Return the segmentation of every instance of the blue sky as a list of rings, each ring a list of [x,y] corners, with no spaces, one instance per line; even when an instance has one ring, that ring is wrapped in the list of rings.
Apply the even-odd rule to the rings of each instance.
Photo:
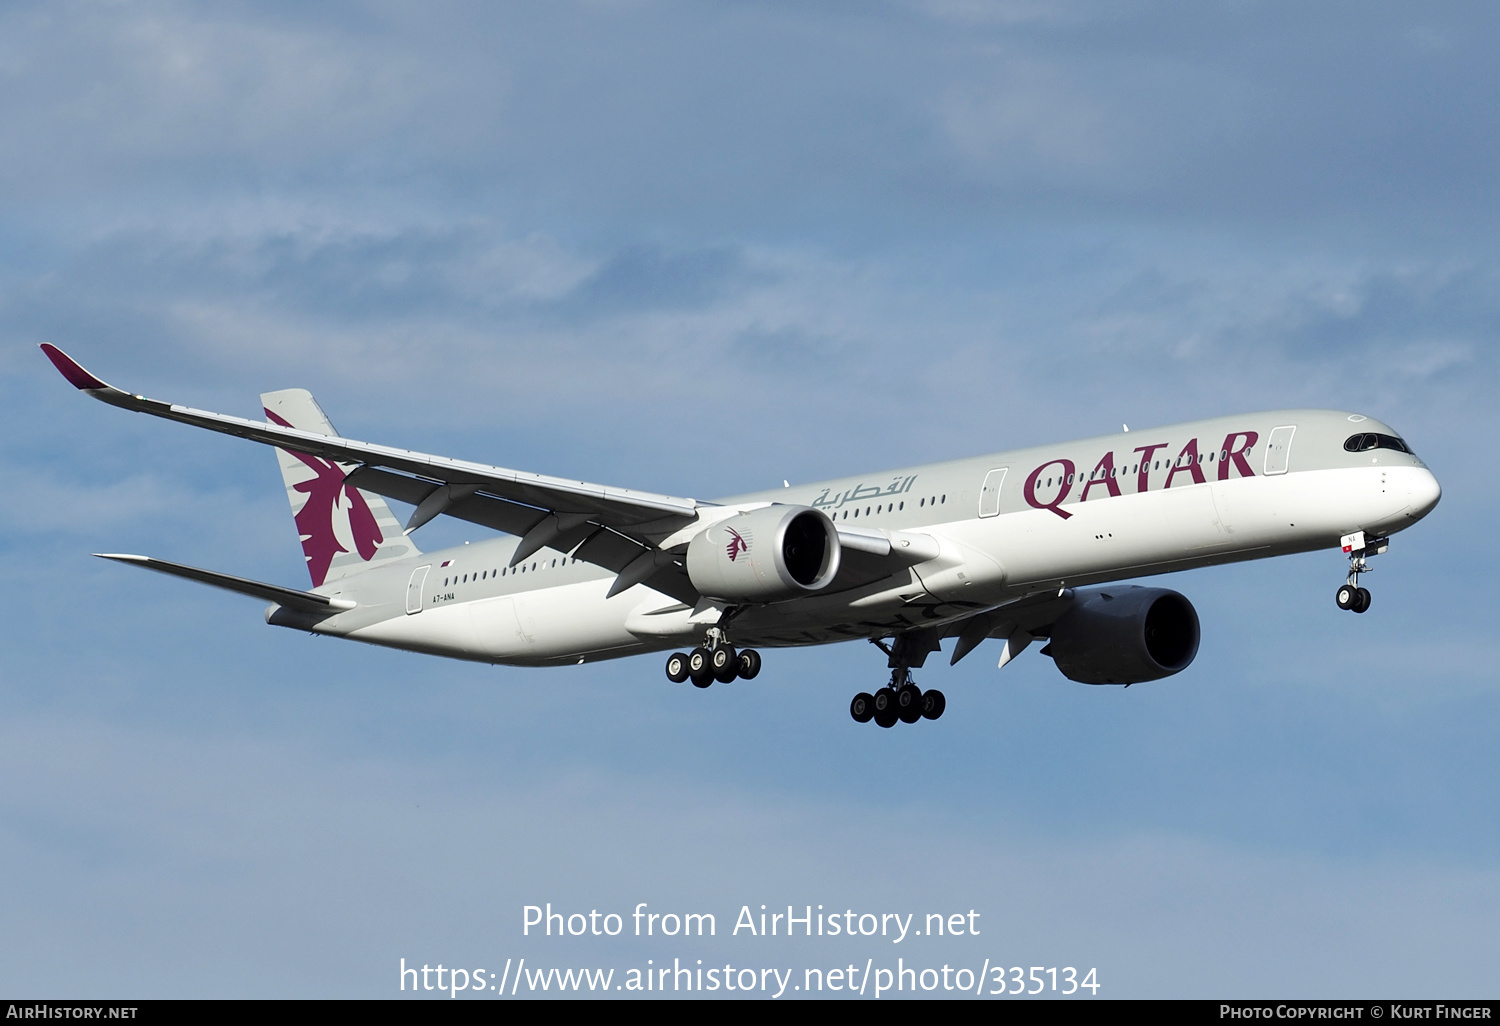
[[[686,3],[602,0],[540,4],[10,4],[0,19],[0,344],[6,640],[0,706],[0,981],[10,993],[65,996],[391,996],[399,960],[499,968],[508,957],[624,967],[678,956],[798,967],[907,953],[872,942],[536,942],[519,936],[522,905],[713,910],[726,926],[743,903],[915,912],[979,909],[992,934],[928,942],[921,959],[1098,967],[1104,996],[1494,996],[1500,901],[1495,600],[1489,585],[1500,272],[1495,246],[1499,19],[1487,5],[995,3]],[[47,339],[121,387],[228,413],[252,414],[261,390],[310,387],[345,435],[520,468],[700,497],[1237,411],[1307,405],[1359,409],[1400,429],[1444,483],[1443,504],[1376,563],[1372,612],[1357,619],[1333,607],[1344,563],[1332,552],[1173,576],[1205,624],[1199,659],[1181,676],[1127,690],[1074,686],[1033,651],[998,673],[988,645],[953,670],[936,660],[918,679],[949,695],[942,722],[884,732],[852,724],[846,701],[886,672],[868,645],[771,653],[757,682],[692,693],[665,683],[656,656],[553,672],[462,665],[265,628],[257,603],[90,559],[90,551],[134,551],[298,586],[305,573],[270,452],[84,401],[39,356]],[[425,548],[478,535],[441,521],[417,532]]]

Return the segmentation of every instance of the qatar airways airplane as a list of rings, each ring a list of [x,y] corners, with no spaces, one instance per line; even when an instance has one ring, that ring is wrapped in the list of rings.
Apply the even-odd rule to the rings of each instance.
[[[1232,416],[754,493],[710,502],[561,479],[341,438],[307,390],[291,389],[262,394],[265,422],[217,414],[129,394],[98,379],[51,344],[41,348],[71,384],[106,403],[275,446],[311,578],[311,590],[276,586],[135,554],[102,556],[267,600],[269,624],[459,659],[523,666],[564,665],[667,650],[666,676],[704,688],[758,675],[761,649],[864,639],[880,647],[892,672],[888,685],[853,698],[851,716],[887,727],[942,716],[943,693],[918,688],[910,674],[952,637],[951,664],[993,637],[1002,667],[1039,638],[1063,675],[1081,683],[1128,685],[1166,677],[1187,668],[1198,652],[1199,622],[1193,606],[1178,592],[1114,582],[1166,572],[1335,547],[1350,559],[1337,606],[1362,614],[1372,601],[1358,579],[1392,534],[1422,519],[1441,498],[1438,481],[1393,429],[1363,415],[1323,410],[1285,410]],[[409,535],[441,514],[509,535],[434,552],[421,552]],[[382,496],[415,506],[403,529]]]

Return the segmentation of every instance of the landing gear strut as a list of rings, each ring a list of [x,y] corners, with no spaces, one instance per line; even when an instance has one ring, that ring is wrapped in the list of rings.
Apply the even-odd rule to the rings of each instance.
[[[894,645],[888,645],[881,639],[870,640],[887,654],[891,675],[889,683],[875,692],[857,694],[850,703],[850,715],[856,722],[865,723],[872,719],[883,728],[890,728],[897,722],[914,723],[923,718],[938,719],[947,705],[943,693],[935,689],[924,692],[915,684],[910,672],[913,665],[920,667],[927,653],[936,649],[935,638],[900,635],[895,640]]]
[[[729,683],[737,679],[750,680],[756,677],[760,671],[762,663],[759,653],[753,649],[736,650],[728,640],[725,626],[730,616],[727,612],[720,624],[708,629],[704,644],[687,653],[673,653],[666,662],[666,675],[674,684],[690,680],[696,687],[707,688],[715,682]]]
[[[1350,566],[1347,582],[1336,592],[1336,603],[1340,609],[1363,613],[1371,606],[1371,592],[1358,584],[1359,575],[1373,571],[1366,559],[1385,552],[1388,548],[1388,538],[1367,539],[1363,532],[1356,532],[1341,539],[1343,551],[1349,556]]]

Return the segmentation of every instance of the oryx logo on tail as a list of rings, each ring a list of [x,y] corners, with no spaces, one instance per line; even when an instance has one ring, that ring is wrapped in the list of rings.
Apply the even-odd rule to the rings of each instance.
[[[368,567],[370,562],[416,554],[419,550],[403,533],[381,496],[364,492],[344,480],[352,468],[314,455],[277,448],[277,454],[311,579],[315,587]],[[267,419],[276,425],[335,436],[336,432],[310,394],[300,388],[262,394],[262,402]]]
[[[291,485],[291,489],[308,496],[295,518],[311,577],[315,586],[324,584],[334,557],[349,550],[340,540],[338,527],[347,523],[349,538],[362,561],[370,561],[384,537],[362,494],[355,488],[344,484],[346,471],[336,463],[303,453],[287,453],[315,472],[313,477]],[[267,408],[266,415],[271,421],[285,427],[294,426]]]

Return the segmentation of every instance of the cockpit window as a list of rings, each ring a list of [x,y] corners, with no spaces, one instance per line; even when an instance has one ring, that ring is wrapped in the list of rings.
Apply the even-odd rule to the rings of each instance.
[[[1351,435],[1343,445],[1346,450],[1352,452],[1359,452],[1381,448],[1390,449],[1408,454],[1412,452],[1403,440],[1395,436],[1373,433]]]

